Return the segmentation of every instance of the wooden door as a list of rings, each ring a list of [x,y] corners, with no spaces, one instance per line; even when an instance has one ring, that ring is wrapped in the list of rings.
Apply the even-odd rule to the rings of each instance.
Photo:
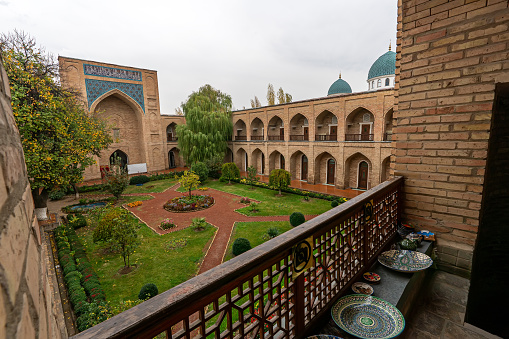
[[[359,169],[358,188],[361,189],[367,189],[368,168],[368,164],[364,161],[359,164]]]
[[[280,167],[281,169],[285,169],[285,160],[283,155],[280,155]]]
[[[334,184],[335,176],[335,160],[333,159],[329,159],[327,163],[327,184]]]
[[[364,141],[369,141],[370,139],[370,125],[366,124],[362,124],[361,127],[361,140]]]
[[[303,130],[303,136],[304,134],[303,140],[309,140],[309,132],[308,127],[304,127]]]
[[[265,164],[265,158],[263,153],[262,152],[261,159],[261,174],[265,173],[264,172]]]
[[[308,160],[306,156],[304,155],[302,156],[301,169],[301,180],[307,180],[308,170]]]
[[[167,141],[173,141],[173,135],[171,131],[167,132]]]
[[[174,168],[176,167],[175,160],[174,152],[172,151],[170,151],[169,154],[169,168]]]
[[[284,128],[280,128],[280,140],[284,140]]]

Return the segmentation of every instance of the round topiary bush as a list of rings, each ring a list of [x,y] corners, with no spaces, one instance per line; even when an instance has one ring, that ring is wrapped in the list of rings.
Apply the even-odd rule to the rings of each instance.
[[[251,245],[248,239],[244,238],[237,238],[234,242],[232,248],[232,252],[234,256],[237,256],[251,249]]]
[[[303,214],[300,212],[295,212],[291,214],[289,220],[290,220],[290,224],[294,227],[298,226],[303,223],[305,222],[305,218]]]
[[[336,200],[332,200],[331,203],[331,207],[333,208],[338,206],[339,204],[340,203]]]
[[[145,175],[137,175],[139,176],[134,176],[130,178],[129,184],[131,185],[142,184],[146,183],[150,181],[149,177]]]
[[[138,299],[143,300],[148,299],[158,294],[158,289],[156,285],[152,283],[146,283],[141,289],[138,296]]]

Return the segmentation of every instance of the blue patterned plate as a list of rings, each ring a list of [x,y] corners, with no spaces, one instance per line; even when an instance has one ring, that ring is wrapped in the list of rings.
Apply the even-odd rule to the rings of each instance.
[[[338,326],[345,331],[360,338],[371,339],[387,339],[396,337],[404,330],[405,324],[404,317],[398,309],[386,301],[376,297],[357,294],[359,295],[348,295],[341,298],[338,301],[333,307],[331,311],[332,317]]]
[[[416,251],[404,250],[391,250],[382,253],[378,258],[379,263],[387,267],[396,271],[403,272],[415,272],[427,269],[433,264],[433,260],[427,255]]]

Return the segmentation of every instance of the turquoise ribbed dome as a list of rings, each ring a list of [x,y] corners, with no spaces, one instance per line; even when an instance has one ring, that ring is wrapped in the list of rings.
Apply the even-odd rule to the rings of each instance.
[[[396,66],[395,67],[396,61],[396,52],[388,51],[377,59],[373,64],[370,69],[368,75],[368,80],[381,76],[388,75],[394,75]]]
[[[352,93],[352,90],[349,84],[345,81],[340,78],[334,82],[330,87],[328,91],[328,95],[331,95],[343,93]]]

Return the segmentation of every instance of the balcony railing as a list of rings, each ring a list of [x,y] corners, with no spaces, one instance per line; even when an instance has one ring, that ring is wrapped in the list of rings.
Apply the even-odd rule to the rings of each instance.
[[[333,134],[329,135],[315,135],[315,141],[337,141],[337,136],[336,134]]]
[[[254,141],[263,141],[264,139],[264,137],[262,136],[251,136],[251,140]]]
[[[268,140],[277,141],[284,141],[284,136],[278,135],[269,135],[268,138]]]
[[[374,134],[345,134],[345,141],[373,141],[374,139]]]
[[[243,141],[247,140],[247,136],[235,136],[235,140],[238,141]]]
[[[293,141],[305,141],[309,140],[309,136],[307,135],[290,135],[290,140]]]
[[[384,139],[382,140],[387,141],[392,141],[392,133],[384,133]]]
[[[167,142],[173,142],[178,141],[178,137],[167,137]]]
[[[220,338],[247,337],[254,338],[257,334],[262,338],[284,338],[301,337],[309,333],[322,316],[328,315],[333,304],[368,269],[381,253],[391,244],[400,221],[402,177],[397,177],[380,185],[305,223],[232,259],[75,336],[74,338],[151,338],[164,332],[167,338],[213,337]],[[310,257],[305,254],[312,254],[310,267],[303,269],[301,260]],[[301,268],[301,275],[295,274]]]

